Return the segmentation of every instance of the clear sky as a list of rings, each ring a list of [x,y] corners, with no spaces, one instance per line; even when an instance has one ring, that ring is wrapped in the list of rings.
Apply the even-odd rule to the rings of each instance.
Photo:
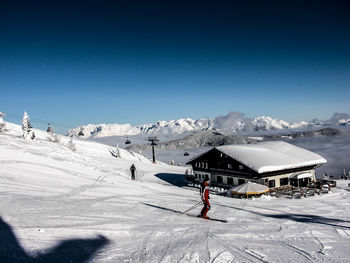
[[[179,1],[24,1],[2,0],[0,4],[0,111],[8,113],[7,121],[19,122],[25,109],[33,120],[33,126],[44,127],[46,122],[55,123],[60,130],[90,123],[129,123],[133,125],[188,117],[195,119],[224,115],[231,111],[241,112],[250,117],[265,115],[289,121],[320,119],[329,119],[334,112],[350,112],[350,1],[248,1]]]

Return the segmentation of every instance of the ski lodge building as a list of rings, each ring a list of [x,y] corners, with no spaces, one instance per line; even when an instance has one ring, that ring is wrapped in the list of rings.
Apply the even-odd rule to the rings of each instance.
[[[266,185],[270,188],[281,187],[291,185],[300,187],[305,186],[310,182],[315,180],[315,168],[327,162],[324,158],[319,155],[307,150],[282,141],[271,141],[269,142],[263,142],[255,144],[235,145],[225,145],[214,148],[198,156],[191,159],[187,164],[192,165],[194,175],[197,180],[201,180],[208,176],[210,180],[211,185],[226,187],[243,184],[250,181]]]

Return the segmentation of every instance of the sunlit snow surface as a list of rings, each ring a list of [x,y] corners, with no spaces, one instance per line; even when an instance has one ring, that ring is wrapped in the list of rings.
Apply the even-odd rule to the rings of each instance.
[[[209,221],[181,214],[176,211],[183,211],[200,201],[198,192],[169,184],[165,179],[180,184],[185,168],[154,164],[141,156],[122,150],[120,159],[114,158],[109,151],[112,147],[83,140],[74,140],[78,150],[74,153],[64,145],[69,138],[62,138],[60,144],[48,142],[45,132],[36,131],[36,141],[29,141],[16,137],[21,134],[20,127],[8,124],[8,132],[0,134],[0,223],[0,262],[37,261],[49,258],[53,262],[77,262],[76,258],[94,262],[350,262],[350,192],[346,182],[341,181],[341,187],[328,194],[296,200],[281,198],[266,198],[251,200],[232,199],[214,195],[210,199],[212,207],[208,215],[216,218],[227,219],[228,223]],[[137,181],[130,181],[129,168],[133,162],[137,168]],[[198,208],[188,213],[194,216],[199,212]]]

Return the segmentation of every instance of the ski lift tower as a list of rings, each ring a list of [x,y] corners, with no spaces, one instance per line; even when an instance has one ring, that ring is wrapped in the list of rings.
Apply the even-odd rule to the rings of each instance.
[[[156,138],[158,137],[148,137],[148,141],[152,142],[151,143],[152,148],[153,162],[155,165],[155,155],[154,146],[158,145],[157,144],[156,142],[160,141]]]

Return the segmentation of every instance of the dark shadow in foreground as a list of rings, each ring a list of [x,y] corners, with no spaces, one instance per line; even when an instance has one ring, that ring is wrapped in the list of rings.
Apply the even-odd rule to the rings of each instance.
[[[162,173],[158,173],[160,174],[155,174],[155,176],[164,181],[165,181],[170,184],[180,187],[186,186],[187,185],[185,181],[185,176],[182,174],[178,174]]]
[[[66,262],[75,263],[80,263],[85,262],[92,258],[95,252],[104,246],[109,243],[108,239],[101,235],[95,238],[87,239],[73,239],[61,241],[57,246],[47,250],[47,253],[43,254],[39,254],[34,256],[27,254],[23,247],[19,243],[10,225],[3,221],[0,216],[0,262],[5,263],[30,263],[53,262],[57,262],[62,263]]]

